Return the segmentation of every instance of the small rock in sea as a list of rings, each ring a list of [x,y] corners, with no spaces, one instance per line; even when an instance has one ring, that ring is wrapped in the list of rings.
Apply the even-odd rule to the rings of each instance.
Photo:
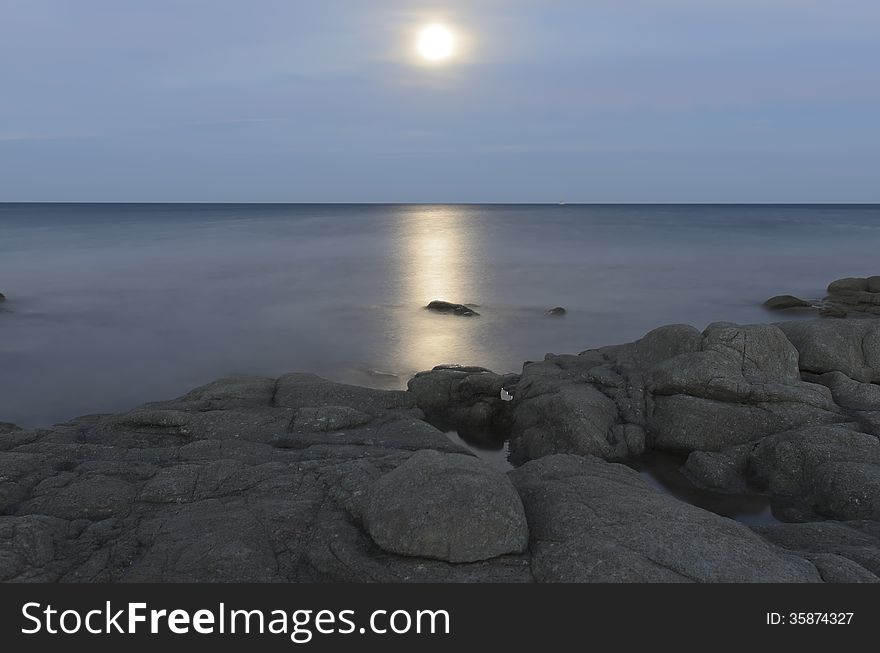
[[[455,315],[468,317],[475,316],[479,316],[479,314],[468,306],[467,305],[454,303],[438,300],[433,300],[426,307],[425,309],[441,313],[451,313]]]
[[[780,310],[796,308],[812,308],[812,303],[790,295],[779,295],[766,300],[763,304],[765,308],[773,310]]]
[[[562,316],[566,315],[567,311],[564,307],[556,307],[546,311],[545,315],[550,316]]]
[[[5,295],[1,292],[0,293],[0,302],[4,301],[6,299]]]

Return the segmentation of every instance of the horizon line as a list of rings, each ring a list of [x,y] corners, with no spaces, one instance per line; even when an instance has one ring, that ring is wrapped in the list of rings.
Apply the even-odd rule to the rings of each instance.
[[[310,201],[244,201],[188,200],[180,201],[158,200],[0,200],[0,205],[19,204],[102,204],[111,205],[118,204],[141,205],[291,205],[314,206],[361,206],[365,205],[388,206],[424,206],[435,205],[482,206],[519,206],[523,205],[542,206],[709,206],[879,206],[880,201],[857,201],[853,202],[827,201],[751,201],[735,202],[713,201],[606,201],[584,202],[532,201],[526,202],[504,201]]]

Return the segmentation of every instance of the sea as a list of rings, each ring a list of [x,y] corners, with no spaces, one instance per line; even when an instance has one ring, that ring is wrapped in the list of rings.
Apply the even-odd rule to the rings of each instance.
[[[880,205],[401,205],[0,203],[0,290],[8,299],[0,304],[0,419],[27,427],[45,426],[84,414],[123,411],[144,402],[172,398],[216,378],[239,374],[276,376],[291,371],[309,371],[337,381],[382,388],[404,388],[411,375],[439,364],[479,365],[501,372],[518,371],[524,361],[634,340],[663,323],[686,323],[701,328],[715,321],[750,323],[782,319],[760,306],[767,297],[784,293],[814,299],[834,278],[880,274]],[[433,299],[472,304],[479,317],[434,314],[423,307]],[[555,306],[567,309],[562,318],[545,315]]]

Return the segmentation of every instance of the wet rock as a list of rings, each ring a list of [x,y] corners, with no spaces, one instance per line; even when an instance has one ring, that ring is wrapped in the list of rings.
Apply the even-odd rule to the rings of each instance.
[[[763,305],[766,308],[773,310],[802,309],[808,309],[813,307],[811,303],[791,295],[778,295],[766,300]]]
[[[463,304],[459,304],[438,300],[433,300],[426,307],[426,309],[435,312],[467,317],[478,316],[480,315],[470,307]]]
[[[633,469],[588,457],[558,455],[531,462],[509,473],[522,498],[531,533],[532,570],[536,580],[546,582],[814,582],[821,579],[816,567],[802,558],[779,551],[739,523],[684,503],[651,487]]]
[[[371,538],[385,551],[402,555],[439,559],[451,562],[474,562],[508,554],[522,553],[528,545],[528,529],[520,499],[507,477],[477,458],[464,455],[422,451],[371,485],[363,518]]]

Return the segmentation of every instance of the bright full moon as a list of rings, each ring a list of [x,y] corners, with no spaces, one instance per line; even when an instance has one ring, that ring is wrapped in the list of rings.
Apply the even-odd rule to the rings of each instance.
[[[454,53],[455,47],[455,36],[447,27],[437,24],[424,27],[420,32],[418,37],[417,48],[420,55],[428,61],[437,62],[447,59]]]

